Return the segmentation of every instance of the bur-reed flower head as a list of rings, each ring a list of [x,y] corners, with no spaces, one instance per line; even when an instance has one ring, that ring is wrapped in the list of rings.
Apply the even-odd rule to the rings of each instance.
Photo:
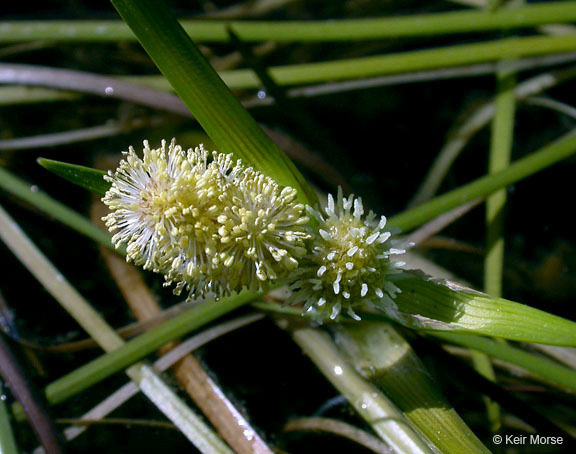
[[[209,163],[209,154],[202,146],[186,152],[172,141],[167,148],[164,140],[160,148],[151,150],[148,141],[144,141],[143,159],[139,157],[131,146],[114,174],[110,171],[105,178],[112,185],[102,200],[112,211],[103,219],[110,231],[115,233],[111,241],[118,247],[124,243],[127,247],[127,259],[154,271],[163,271],[172,259],[175,246],[184,247],[188,246],[182,234],[186,230],[199,252],[194,262],[199,266],[207,262],[206,248],[213,243],[215,227],[209,216],[219,192],[219,166],[213,162]]]
[[[305,252],[304,242],[309,236],[303,229],[308,219],[304,214],[304,206],[296,201],[296,191],[288,187],[281,189],[275,181],[233,159],[231,155],[206,151],[202,146],[185,151],[173,140],[167,148],[164,140],[160,149],[151,149],[145,140],[142,159],[130,148],[115,173],[110,172],[106,178],[112,186],[103,199],[112,211],[104,219],[110,231],[115,233],[112,239],[114,245],[127,244],[127,260],[165,275],[166,285],[175,284],[175,293],[180,293],[185,287],[193,296],[202,296],[209,292],[222,296],[246,288],[257,291],[266,288],[270,282],[287,277],[298,265],[298,261]]]
[[[289,275],[298,267],[300,258],[306,254],[305,242],[310,236],[305,230],[305,225],[309,219],[304,214],[305,206],[296,201],[297,191],[291,187],[280,188],[274,180],[251,168],[247,168],[230,184],[229,191],[222,197],[223,209],[218,218],[221,257],[227,269],[231,270],[229,283],[232,287],[245,286],[252,291],[261,288],[263,283],[276,280],[280,277]]]
[[[301,269],[298,280],[292,284],[293,296],[292,303],[304,302],[306,311],[313,312],[319,320],[328,317],[334,320],[343,310],[354,319],[359,319],[354,309],[363,305],[381,308],[394,304],[393,299],[400,291],[392,281],[393,276],[400,273],[396,266],[401,263],[393,263],[390,259],[391,255],[402,254],[405,250],[394,246],[398,242],[392,239],[392,233],[386,229],[386,219],[383,215],[379,220],[371,210],[365,217],[362,200],[351,195],[345,198],[340,187],[336,201],[329,194],[327,206],[322,210],[315,210],[308,207],[309,212],[319,225],[317,232],[312,241],[312,249]]]

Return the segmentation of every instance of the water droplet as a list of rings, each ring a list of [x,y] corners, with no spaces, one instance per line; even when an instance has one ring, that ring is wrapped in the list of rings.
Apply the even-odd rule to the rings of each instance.
[[[266,98],[267,96],[267,94],[265,90],[259,90],[257,93],[257,97],[262,100]]]
[[[336,366],[335,365],[334,370],[335,375],[339,375],[338,376],[342,375],[343,371],[342,367],[338,366]]]
[[[251,441],[254,437],[255,434],[254,433],[252,430],[247,429],[243,431],[243,434],[248,441]]]
[[[112,95],[114,92],[114,88],[112,87],[106,87],[105,90],[105,94],[108,96]]]
[[[30,191],[34,193],[37,193],[39,190],[38,186],[34,185],[31,185],[30,187]]]
[[[7,400],[7,396],[5,394],[1,394],[3,395],[0,395],[0,400],[5,401]]]

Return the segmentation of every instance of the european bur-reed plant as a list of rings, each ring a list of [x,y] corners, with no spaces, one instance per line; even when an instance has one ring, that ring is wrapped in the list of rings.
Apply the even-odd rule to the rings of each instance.
[[[275,284],[292,283],[293,300],[309,303],[296,312],[321,321],[335,320],[343,309],[343,316],[356,320],[362,331],[361,311],[376,307],[388,318],[412,328],[487,334],[512,339],[574,345],[574,326],[569,322],[514,303],[423,278],[419,275],[400,271],[396,267],[403,263],[391,263],[390,257],[405,252],[392,239],[384,218],[377,219],[372,212],[365,215],[361,200],[339,193],[336,201],[331,195],[324,209],[306,208],[312,219],[302,216],[304,207],[297,203],[297,215],[289,216],[283,226],[284,232],[299,231],[296,241],[293,233],[283,233],[286,248],[301,240],[297,266],[284,267]],[[181,194],[201,188],[179,186],[176,172],[167,163],[194,156],[209,154],[201,148],[185,152],[173,142],[154,150],[146,143],[142,160],[130,149],[131,164],[125,159],[118,171],[105,176],[110,188],[104,198],[114,211],[105,218],[116,235],[115,242],[128,244],[129,259],[146,266],[144,257],[153,256],[159,258],[155,270],[169,276],[173,271],[170,242],[177,237],[165,226],[192,225],[193,216],[184,215],[190,208],[179,204],[187,198]],[[379,424],[379,420],[396,414],[370,384],[362,384],[362,378],[349,376],[354,371],[343,367],[344,358],[339,355],[326,337],[305,329],[294,332],[295,340],[323,370],[343,370],[328,377],[341,392],[353,401],[361,398],[365,403],[358,407],[359,412],[382,438],[402,452],[428,452],[426,446],[405,423],[392,427]],[[187,329],[184,324],[195,319],[192,313],[167,325],[161,337],[144,336],[125,350],[130,356],[125,356],[121,348],[108,362],[105,357],[78,375],[85,378],[91,367],[108,367],[107,374],[120,367],[132,355],[140,357],[166,341],[177,337]],[[238,267],[218,268],[221,263],[218,259],[213,276],[208,266],[203,278],[207,288],[217,289],[209,280],[229,278],[231,282],[241,282],[234,271],[246,272],[258,290],[266,288],[267,282],[258,278],[259,267],[249,249],[266,236],[249,238],[244,235],[237,238],[243,253],[235,257],[244,264]],[[256,221],[283,208],[282,197],[269,199],[268,210],[259,210],[259,216],[254,216],[237,204],[252,204],[272,186],[277,197],[284,192],[274,183],[251,190],[249,199],[236,201],[237,210],[245,214],[241,231],[253,230],[254,235],[272,231],[268,224],[260,224]],[[243,173],[226,172],[219,166],[229,157],[213,152],[211,160],[201,160],[198,173],[203,175],[210,166],[219,170],[211,175],[226,181],[218,190],[219,197],[212,199],[221,202],[230,194],[237,194]],[[435,442],[449,451],[472,446],[479,452],[483,450],[474,437],[451,411],[447,413],[441,425],[459,428],[454,437],[441,437]],[[214,257],[229,246],[219,226],[225,221],[220,212],[226,212],[227,204],[217,204],[208,208],[200,227],[210,225],[212,235],[209,250]],[[92,188],[90,171],[64,164],[44,162],[48,168]],[[425,432],[432,427],[436,413],[408,413],[404,415],[418,426]],[[238,306],[233,297],[213,303],[223,313]],[[139,242],[142,232],[137,226],[147,229],[148,234],[163,233],[157,241]],[[574,380],[573,373],[562,369],[552,379],[564,383]],[[52,388],[63,388],[61,396],[68,395],[64,388],[79,380],[72,375]],[[146,209],[155,208],[154,215],[161,223],[159,229],[150,224]],[[273,247],[269,258],[279,263],[286,254]],[[160,165],[142,168],[151,157],[160,158]],[[262,175],[250,169],[246,174],[257,182]],[[183,287],[195,277],[181,275]],[[156,254],[148,255],[148,246],[157,246]],[[162,185],[153,183],[160,169]],[[421,393],[411,401],[429,398]],[[159,205],[152,201],[151,194],[157,194]],[[172,217],[175,212],[182,217],[175,223]],[[554,332],[542,328],[542,324],[554,327]],[[223,286],[220,291],[242,290]],[[195,256],[188,255],[187,259],[194,263]],[[236,163],[235,169],[245,169],[241,164]],[[123,195],[118,192],[118,187],[125,187]],[[282,313],[286,310],[267,306]],[[176,205],[164,204],[169,199]],[[242,301],[250,301],[250,293]],[[130,244],[139,245],[131,251]],[[194,168],[187,162],[185,169]],[[364,405],[372,410],[363,412]],[[295,193],[290,190],[292,203]],[[140,170],[139,181],[134,179]]]
[[[202,147],[186,150],[172,141],[159,144],[158,135],[142,151],[129,149],[117,170],[106,175],[95,170],[44,160],[41,165],[101,195],[111,211],[105,218],[113,238],[41,191],[34,191],[11,173],[0,169],[0,185],[96,241],[126,254],[127,260],[164,276],[165,284],[193,299],[201,295],[210,299],[126,343],[116,342],[113,349],[44,388],[49,404],[58,403],[141,360],[167,342],[179,338],[287,283],[292,294],[283,304],[260,302],[253,306],[274,313],[279,326],[287,330],[332,385],[343,395],[372,432],[396,452],[487,452],[485,448],[445,399],[407,341],[421,335],[484,352],[506,363],[529,370],[533,378],[563,389],[576,390],[575,371],[515,347],[480,337],[491,336],[517,341],[575,347],[576,331],[574,323],[533,308],[400,269],[406,247],[395,234],[398,229],[411,230],[464,203],[489,195],[571,155],[576,149],[576,136],[568,135],[497,172],[435,198],[421,206],[386,219],[369,211],[359,198],[341,192],[329,197],[326,206],[320,206],[309,183],[239,104],[162,2],[151,0],[113,0],[113,4],[171,86],[212,139],[218,152],[210,152]],[[524,37],[346,60],[285,67],[270,73],[280,84],[310,82],[417,71],[576,50],[574,39],[570,37]],[[341,24],[354,39],[378,38],[395,29],[393,37],[462,32],[478,17],[476,31],[535,26],[574,16],[573,2],[496,11],[377,20],[369,22],[301,24],[295,29],[279,24],[230,24],[240,39],[258,39],[258,27],[281,40],[337,40]],[[201,424],[186,434],[202,452],[226,452],[227,448]],[[149,395],[175,423],[186,411],[170,413],[173,396],[151,375],[161,393],[146,387]],[[259,87],[261,83],[252,71],[240,70],[241,87]],[[212,39],[224,39],[225,26],[210,23]],[[0,443],[5,437],[11,446],[9,430],[1,426]],[[183,112],[182,103],[171,106],[172,112]],[[546,426],[552,436],[562,429]],[[138,100],[136,87],[127,99]],[[140,101],[153,107],[157,98]],[[468,393],[476,392],[474,383],[468,384]],[[108,328],[91,334],[98,339]],[[27,68],[12,68],[14,76]]]

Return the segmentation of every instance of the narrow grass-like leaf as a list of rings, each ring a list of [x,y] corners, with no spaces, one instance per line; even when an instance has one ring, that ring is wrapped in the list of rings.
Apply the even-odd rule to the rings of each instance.
[[[545,380],[558,386],[566,388],[576,392],[576,371],[550,360],[518,348],[483,337],[471,335],[465,335],[446,332],[437,332],[428,332],[427,336],[433,337],[453,344],[462,346],[482,352],[489,356],[509,363],[513,365],[521,367]]]
[[[0,167],[0,187],[12,194],[22,199],[53,217],[64,224],[91,239],[111,249],[114,249],[110,241],[110,235],[106,232],[93,225],[90,221],[73,210],[54,199],[34,185],[26,182],[17,177],[4,168]]]
[[[182,25],[191,38],[198,42],[227,42],[227,26],[231,26],[243,41],[296,41],[300,42],[317,41],[344,41],[437,35],[457,33],[468,33],[535,26],[553,23],[576,22],[576,2],[551,2],[528,5],[514,9],[503,8],[495,11],[458,11],[442,13],[377,18],[319,21],[233,21],[211,20],[183,20]],[[15,22],[4,22],[0,30],[0,42],[12,42],[40,40],[75,42],[111,42],[135,40],[135,36],[126,25],[119,21],[19,21]]]
[[[364,78],[470,65],[495,61],[505,58],[515,58],[564,53],[576,51],[576,37],[572,36],[564,36],[515,38],[431,49],[395,53],[384,55],[272,67],[268,68],[277,85],[293,85],[319,83],[328,81]],[[230,89],[258,88],[262,85],[256,74],[250,68],[237,70],[221,71],[219,75]],[[119,80],[137,83],[147,87],[168,91],[174,88],[162,76],[123,76]],[[35,94],[12,93],[12,87],[0,87],[1,94],[7,92],[9,104],[20,101],[33,102],[34,96],[38,96],[39,100],[46,100],[47,92],[40,89]],[[6,83],[26,83],[26,80],[14,77],[13,65],[8,64],[9,69],[2,71],[4,65],[0,63],[0,80]],[[186,83],[199,77],[182,76],[181,87],[187,87]],[[212,92],[206,92],[202,98],[216,101],[221,93],[214,97]],[[53,93],[52,99],[67,99],[69,94],[63,93]]]
[[[495,109],[491,131],[491,139],[489,155],[489,174],[494,174],[507,168],[510,163],[514,133],[514,125],[516,101],[515,96],[516,76],[512,68],[513,60],[507,60],[499,63],[499,67],[496,75],[497,83],[497,91],[494,103]],[[506,189],[500,189],[489,196],[486,201],[486,255],[484,259],[484,292],[497,297],[502,296],[502,287],[505,239],[504,237],[506,197]],[[496,376],[491,360],[485,353],[472,349],[471,354],[475,370],[488,379],[495,382]],[[501,414],[499,405],[487,396],[483,396],[491,432],[496,433],[500,430],[502,423]]]
[[[32,104],[43,102],[66,101],[72,101],[80,99],[80,94],[53,89],[25,86],[11,85],[13,86],[0,86],[0,105],[4,106],[9,105]]]
[[[104,196],[111,184],[103,179],[105,172],[83,166],[66,163],[40,157],[37,161],[41,166],[59,176],[100,196]]]
[[[207,133],[219,148],[221,152],[231,153],[275,179],[282,185],[296,188],[301,201],[312,204],[315,199],[312,189],[286,155],[276,146],[234,96],[185,32],[164,2],[156,0],[111,0],[114,6],[133,31],[144,48]]]
[[[101,356],[48,385],[45,389],[47,399],[50,404],[55,404],[61,402],[86,389],[113,374],[118,372],[148,355],[166,343],[179,338],[191,332],[257,298],[258,294],[243,292],[242,294],[217,301],[212,300],[194,306],[187,311],[133,339],[117,349]]]
[[[513,38],[445,47],[339,60],[270,67],[270,73],[278,85],[295,85],[371,77],[469,65],[509,58],[517,58],[571,52],[576,51],[576,34],[566,36],[544,36],[520,38]],[[250,69],[221,71],[219,74],[230,89],[260,88],[261,84],[256,74]],[[166,88],[166,81],[156,76],[140,76],[126,79],[159,89]]]
[[[403,291],[395,297],[399,312],[403,314],[397,321],[409,327],[417,329],[447,331],[458,333],[478,334],[514,340],[544,344],[576,347],[576,323],[524,305],[501,298],[494,297],[462,287],[454,283],[446,283],[425,279],[420,276],[409,275],[396,283]]]
[[[488,175],[480,178],[449,192],[439,196],[428,202],[390,218],[388,223],[405,231],[423,224],[439,215],[477,198],[483,197],[498,189],[521,180],[576,153],[576,136],[573,132],[549,145],[513,163],[506,169],[492,175]]]
[[[497,73],[498,87],[498,92],[495,98],[495,112],[492,125],[491,142],[489,157],[489,173],[494,174],[509,167],[512,150],[516,100],[515,95],[515,72],[510,70],[512,63],[511,61],[500,62],[500,68]],[[484,291],[494,296],[501,296],[502,288],[504,253],[504,212],[507,198],[505,189],[501,189],[493,193],[486,201],[486,255],[484,263]]]
[[[326,62],[319,62],[270,68],[270,73],[279,84],[292,85],[377,76],[452,67],[510,58],[516,58],[576,51],[576,34],[567,36],[512,38],[479,43],[397,53]],[[257,76],[250,70],[237,70],[229,72],[223,71],[220,75],[231,88],[241,84],[245,88],[256,88],[260,85]]]

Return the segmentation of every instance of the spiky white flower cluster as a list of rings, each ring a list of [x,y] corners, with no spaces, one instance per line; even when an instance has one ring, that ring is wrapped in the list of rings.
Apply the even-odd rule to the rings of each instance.
[[[355,319],[359,319],[354,309],[362,305],[376,307],[381,309],[394,304],[393,299],[400,290],[390,279],[401,272],[395,266],[402,266],[402,262],[391,263],[390,256],[405,253],[404,249],[394,246],[398,243],[391,238],[391,232],[385,230],[386,217],[377,218],[371,210],[365,218],[362,200],[351,195],[346,199],[339,188],[337,201],[329,194],[327,207],[320,211],[308,208],[309,213],[319,222],[318,233],[313,240],[312,252],[301,265],[299,279],[290,286],[293,291],[292,303],[304,302],[306,311],[314,313],[319,320],[328,317],[334,320],[342,310]]]
[[[270,282],[287,277],[298,265],[298,261],[306,252],[304,241],[310,237],[304,228],[309,219],[304,215],[304,206],[296,201],[296,189],[288,187],[281,189],[274,180],[224,154],[206,151],[202,146],[185,151],[173,141],[167,146],[164,140],[160,149],[151,149],[148,142],[144,142],[143,159],[139,158],[131,146],[115,172],[105,177],[112,185],[103,200],[112,210],[104,219],[110,231],[115,233],[111,241],[118,247],[124,243],[127,247],[127,260],[151,270],[165,275],[166,285],[176,284],[175,293],[179,294],[185,288],[193,295],[201,296],[213,291],[218,297],[246,288],[255,291],[267,288]]]

